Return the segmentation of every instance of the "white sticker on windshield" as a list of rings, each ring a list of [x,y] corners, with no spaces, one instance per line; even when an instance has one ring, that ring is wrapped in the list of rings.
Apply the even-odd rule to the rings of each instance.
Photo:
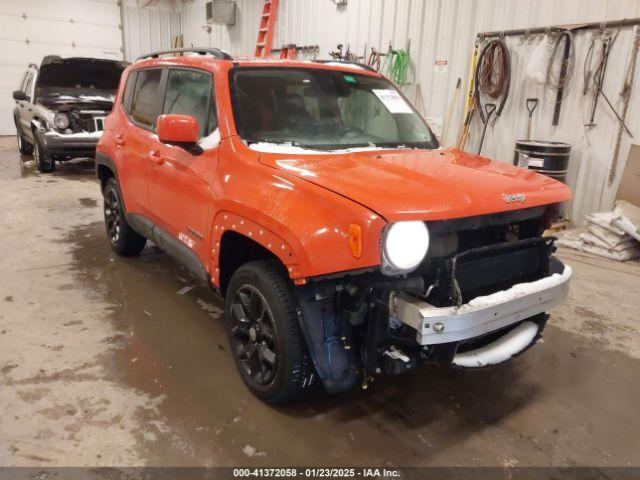
[[[372,89],[373,93],[377,96],[391,114],[402,113],[413,113],[412,109],[396,90],[390,89]]]

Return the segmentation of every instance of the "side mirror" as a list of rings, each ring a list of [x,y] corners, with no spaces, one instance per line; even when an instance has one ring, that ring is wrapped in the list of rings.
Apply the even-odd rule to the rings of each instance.
[[[177,114],[165,114],[159,116],[157,120],[157,134],[160,141],[166,143],[176,144],[180,146],[187,147],[195,145],[199,138],[199,129],[198,122],[193,116]]]
[[[13,99],[17,101],[24,101],[28,100],[26,93],[20,90],[17,90],[13,91]]]

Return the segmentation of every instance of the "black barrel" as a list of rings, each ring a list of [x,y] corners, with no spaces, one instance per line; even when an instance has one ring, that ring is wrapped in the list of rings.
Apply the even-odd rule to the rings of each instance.
[[[520,140],[515,143],[514,162],[513,164],[533,170],[565,183],[571,151],[571,145],[565,143],[559,142],[535,140]]]

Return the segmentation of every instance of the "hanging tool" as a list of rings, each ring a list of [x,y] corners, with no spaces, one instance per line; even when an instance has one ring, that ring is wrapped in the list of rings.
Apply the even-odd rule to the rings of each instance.
[[[443,131],[441,138],[441,142],[445,145],[449,127],[454,109],[459,95],[461,84],[461,78],[458,78],[456,83],[455,92],[450,105],[447,116],[444,126]]]
[[[472,54],[471,63],[469,75],[469,80],[467,92],[468,92],[466,101],[465,106],[464,115],[465,119],[469,111],[474,103],[474,95],[475,87],[474,89],[475,73],[478,57],[479,42],[475,42]]]
[[[496,110],[496,104],[491,103],[487,103],[484,107],[485,107],[486,116],[485,118],[484,125],[480,141],[477,152],[478,155],[480,155],[484,141],[487,127],[491,118],[491,117]]]
[[[375,70],[379,72],[381,67],[381,61],[385,54],[377,51],[374,47],[371,47],[371,52],[370,54],[367,62],[369,66],[373,67]]]
[[[265,0],[260,22],[255,53],[255,57],[267,57],[270,55],[275,27],[279,0]]]
[[[615,148],[610,168],[609,177],[609,185],[611,185],[615,180],[624,124],[627,114],[635,76],[638,52],[640,49],[640,29],[636,27],[631,55],[625,76],[625,81],[620,94],[623,100],[623,109],[621,114],[620,123],[617,135]]]
[[[479,42],[476,40],[472,54],[469,78],[468,90],[464,113],[464,120],[457,141],[456,147],[463,150],[465,147],[469,132],[472,118],[474,114],[476,102],[475,101],[475,90],[474,86],[475,76],[475,71],[477,63],[478,55]]]
[[[575,50],[573,44],[573,34],[567,30],[562,30],[559,34],[556,41],[551,55],[550,56],[547,71],[547,85],[557,90],[552,126],[558,126],[564,92],[572,77],[575,63]],[[564,48],[558,77],[556,79],[553,69],[554,61],[559,47],[564,39]]]
[[[482,108],[481,100],[482,94],[494,100],[501,99],[495,113],[494,123],[501,114],[503,110],[509,94],[511,78],[511,70],[509,53],[505,43],[502,39],[496,39],[489,42],[483,49],[479,56],[475,72],[475,98],[477,106],[477,110],[483,123],[485,123],[485,114]]]
[[[531,140],[532,119],[534,111],[535,111],[539,103],[539,98],[526,98],[526,106],[528,113],[527,136],[527,140]]]
[[[600,89],[603,84],[610,50],[610,41],[608,37],[602,39],[602,45],[600,59],[596,68],[591,77],[595,86],[593,103],[589,122],[584,126],[595,126],[595,114],[600,93]],[[594,39],[592,39],[585,61],[585,68],[589,65],[594,46]],[[588,89],[590,70],[585,75],[585,89],[583,93],[585,93]]]
[[[470,107],[464,120],[464,122],[457,144],[457,148],[464,150],[467,141],[469,136],[471,125],[476,109],[475,94],[472,98],[472,102]]]
[[[609,56],[613,46],[620,32],[620,27],[612,37],[608,31],[601,31],[602,41],[602,47],[599,61],[593,73],[591,71],[591,66],[593,54],[595,47],[597,37],[595,34],[591,41],[585,58],[584,75],[584,86],[583,95],[588,92],[592,80],[594,87],[594,96],[590,120],[585,126],[590,127],[595,125],[594,119],[599,97],[603,96],[612,110],[618,116],[614,108],[604,94],[603,89],[604,79]]]

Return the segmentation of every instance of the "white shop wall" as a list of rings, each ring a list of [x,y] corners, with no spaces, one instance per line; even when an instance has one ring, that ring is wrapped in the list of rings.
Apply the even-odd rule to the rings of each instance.
[[[640,17],[640,1],[633,0],[349,0],[346,6],[338,7],[330,0],[281,0],[273,48],[289,43],[320,46],[320,58],[328,58],[328,52],[341,42],[362,56],[365,48],[386,49],[390,41],[395,48],[406,48],[409,42],[414,73],[404,91],[415,102],[419,91],[418,107],[429,117],[443,120],[447,115],[457,79],[462,78],[462,88],[444,144],[454,144],[461,125],[473,43],[478,32]],[[482,154],[506,162],[512,162],[515,139],[524,138],[526,131],[526,97],[540,97],[541,103],[534,115],[534,136],[541,139],[564,141],[573,145],[573,152],[568,181],[573,188],[575,196],[570,214],[575,223],[580,223],[584,214],[611,207],[629,149],[630,139],[624,135],[619,161],[618,177],[611,187],[607,180],[617,129],[615,117],[600,99],[596,116],[597,126],[585,133],[583,125],[589,114],[590,97],[582,97],[582,66],[591,32],[576,35],[576,64],[575,75],[563,102],[559,127],[551,127],[555,96],[541,87],[525,84],[522,70],[540,37],[532,44],[522,43],[518,37],[506,38],[511,51],[513,71],[510,97],[500,120],[488,130]],[[204,0],[193,0],[185,3],[182,12],[182,25],[186,45],[204,45],[220,47],[236,55],[254,55],[258,21],[263,2],[259,0],[237,0],[237,19],[234,27],[211,25],[211,34],[206,33]],[[622,30],[610,57],[604,88],[616,107],[620,110],[619,92],[631,50],[632,28]],[[632,132],[640,139],[640,74],[632,93],[627,123]],[[476,119],[466,150],[475,151],[479,142],[480,124]],[[434,71],[434,60],[448,60],[445,72]]]
[[[45,55],[54,55],[133,60],[143,53],[164,48],[171,48],[171,38],[181,32],[180,13],[175,7],[180,4],[167,0],[161,2],[155,1],[152,8],[141,8],[136,0],[38,0],[0,0],[0,114],[0,135],[15,135],[13,112],[15,104],[11,94],[18,86],[29,63],[39,64]],[[124,49],[121,23],[124,19]]]
[[[15,134],[13,111],[15,104],[11,94],[18,86],[29,63],[39,64],[45,55],[76,56],[121,59],[122,35],[119,27],[120,21],[120,9],[116,0],[24,0],[18,1],[0,0],[0,7],[0,96],[0,135]]]

